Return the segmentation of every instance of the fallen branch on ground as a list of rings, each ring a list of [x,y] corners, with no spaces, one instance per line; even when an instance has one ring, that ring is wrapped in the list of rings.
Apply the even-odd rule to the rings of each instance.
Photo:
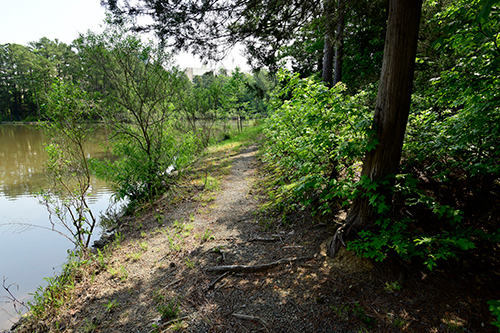
[[[180,278],[170,283],[164,287],[162,288],[165,289],[169,288],[180,282],[185,278],[183,277]]]
[[[265,321],[262,318],[254,316],[247,315],[234,313],[232,315],[237,318],[239,319],[248,320],[257,321],[263,324],[267,331],[267,325]]]
[[[232,272],[251,273],[258,272],[273,268],[280,265],[287,264],[298,261],[305,261],[315,258],[312,256],[306,257],[290,258],[282,259],[271,263],[256,265],[239,265],[217,266],[211,267],[206,270],[209,272]]]
[[[264,242],[272,242],[280,240],[280,239],[276,237],[268,238],[258,237],[253,238],[248,240],[250,242],[259,242],[257,241]]]
[[[205,292],[207,292],[213,288],[214,288],[215,285],[226,276],[230,274],[231,272],[229,271],[227,271],[218,277],[213,281],[209,284],[205,290]]]

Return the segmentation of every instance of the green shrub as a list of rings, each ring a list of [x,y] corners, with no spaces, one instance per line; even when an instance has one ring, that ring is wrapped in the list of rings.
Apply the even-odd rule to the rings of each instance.
[[[495,318],[495,320],[491,324],[497,327],[498,327],[500,333],[500,300],[491,300],[487,302],[489,306],[489,309],[492,314]]]
[[[309,207],[320,213],[331,212],[331,202],[341,199],[347,204],[354,185],[356,173],[360,166],[360,160],[366,150],[371,148],[368,138],[368,129],[371,123],[367,104],[362,104],[368,93],[364,92],[352,97],[345,94],[345,86],[341,84],[329,89],[321,82],[310,79],[299,79],[298,75],[291,75],[285,72],[280,72],[281,82],[286,82],[282,88],[272,96],[271,104],[273,110],[265,123],[265,134],[269,142],[265,148],[264,161],[273,168],[277,174],[275,184],[278,186],[276,196],[278,203],[299,201],[303,207]]]

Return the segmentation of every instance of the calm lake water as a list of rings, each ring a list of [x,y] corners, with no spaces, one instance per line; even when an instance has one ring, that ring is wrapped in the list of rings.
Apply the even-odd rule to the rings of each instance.
[[[43,278],[53,276],[60,271],[67,257],[67,250],[72,250],[73,246],[71,242],[62,236],[54,232],[38,228],[25,228],[21,224],[27,224],[51,227],[46,208],[40,204],[36,196],[37,191],[48,188],[47,181],[43,173],[44,164],[46,160],[46,154],[43,148],[44,138],[43,132],[34,126],[26,125],[0,125],[0,278],[5,279],[5,286],[13,284],[10,288],[11,292],[19,299],[24,301],[29,300],[29,293],[33,293],[39,285],[43,285]],[[90,206],[93,212],[97,217],[99,211],[103,211],[109,206],[112,192],[106,183],[95,179],[92,182],[92,193],[89,199]],[[5,290],[0,288],[0,331],[9,328],[18,318]],[[106,154],[96,141],[86,147],[90,156],[97,157],[102,157]],[[94,238],[99,238],[100,230],[96,230]]]

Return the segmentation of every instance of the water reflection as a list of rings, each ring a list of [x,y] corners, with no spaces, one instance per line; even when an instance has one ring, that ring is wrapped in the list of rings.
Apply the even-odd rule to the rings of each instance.
[[[46,178],[43,173],[44,165],[47,159],[47,156],[44,150],[44,143],[45,143],[43,131],[32,125],[0,125],[0,195],[10,199],[14,199],[20,195],[33,194],[48,186]],[[104,158],[108,156],[98,141],[87,144],[85,148],[91,157]],[[92,186],[93,190],[98,194],[103,190],[107,191],[108,187],[105,182],[93,179]],[[97,137],[104,138],[104,134]]]
[[[33,293],[42,282],[44,277],[51,276],[59,271],[61,266],[66,261],[67,250],[73,248],[71,242],[63,237],[51,231],[35,228],[19,233],[22,229],[14,225],[23,223],[50,227],[47,210],[36,199],[36,193],[49,187],[47,180],[43,173],[45,163],[47,159],[43,144],[46,140],[42,131],[35,126],[29,125],[0,125],[0,278],[4,277],[8,278],[7,283],[14,283],[19,285],[19,290],[15,290],[15,295],[20,299],[26,299],[29,293]],[[111,191],[108,185],[103,181],[92,179],[92,192],[88,201],[93,212],[97,217],[99,211],[105,210],[110,203]],[[9,328],[11,324],[17,317],[11,305],[5,303],[7,294],[2,290],[0,294],[0,331]],[[85,147],[90,156],[100,158],[108,156],[98,141],[89,144]],[[96,139],[106,137],[101,135]]]

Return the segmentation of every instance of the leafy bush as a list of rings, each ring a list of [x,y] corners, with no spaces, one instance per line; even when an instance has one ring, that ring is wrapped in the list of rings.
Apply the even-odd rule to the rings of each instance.
[[[492,325],[497,326],[500,332],[500,300],[491,300],[487,302],[489,306],[489,309],[492,314],[496,319],[492,322]]]
[[[264,132],[268,139],[268,144],[265,149],[264,161],[274,168],[278,176],[274,182],[279,186],[276,195],[279,202],[298,200],[305,207],[310,207],[321,213],[331,212],[331,203],[337,199],[343,199],[345,205],[352,191],[356,177],[356,172],[360,166],[360,160],[366,149],[370,149],[368,137],[368,129],[371,122],[367,105],[363,103],[368,94],[363,92],[351,98],[345,94],[345,86],[341,84],[329,89],[324,84],[313,79],[299,79],[298,75],[292,75],[281,71],[280,78],[284,86],[272,96],[271,105],[273,110],[266,122]]]
[[[123,198],[127,197],[133,200],[156,195],[169,188],[172,178],[171,172],[174,170],[180,170],[191,162],[194,155],[200,147],[196,137],[193,133],[189,133],[181,135],[172,131],[165,131],[161,137],[155,138],[149,154],[138,145],[136,141],[123,138],[115,143],[113,152],[117,158],[115,161],[92,161],[98,175],[114,184],[118,198]]]
[[[348,243],[348,248],[352,249],[366,257],[381,261],[388,257],[391,253],[396,254],[404,260],[409,260],[415,257],[420,258],[425,266],[431,270],[436,266],[439,259],[456,258],[458,252],[475,248],[475,244],[471,239],[479,234],[472,228],[462,224],[462,212],[447,205],[442,205],[432,198],[426,195],[424,191],[417,188],[418,181],[408,174],[396,176],[396,185],[391,188],[387,186],[393,182],[388,179],[376,182],[363,177],[359,183],[358,191],[369,198],[369,202],[378,214],[374,230],[364,230],[359,232],[359,238]],[[414,215],[407,211],[412,209],[422,211],[435,228],[430,228],[425,224],[416,219]],[[391,205],[390,200],[396,198],[396,209],[390,210]],[[397,213],[393,212],[402,206],[406,214]]]

